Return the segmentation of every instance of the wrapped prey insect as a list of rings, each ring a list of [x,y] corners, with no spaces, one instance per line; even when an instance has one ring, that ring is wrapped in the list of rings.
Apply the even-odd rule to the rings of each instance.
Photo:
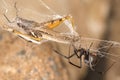
[[[63,35],[65,34],[62,34],[53,30],[53,29],[57,27],[62,23],[67,20],[68,22],[69,20],[72,24],[70,25],[73,26],[72,16],[69,15],[59,18],[44,22],[40,23],[30,20],[24,19],[20,17],[18,17],[18,11],[16,5],[16,4],[15,2],[15,6],[14,6],[16,10],[16,17],[14,21],[10,21],[6,15],[4,13],[4,16],[9,23],[8,28],[8,30],[16,34],[25,39],[29,41],[31,41],[35,43],[40,44],[42,40],[46,39],[47,40],[57,41],[60,42],[65,43],[70,42],[70,41],[72,37],[71,35],[65,36]],[[70,30],[74,30],[73,27],[71,27],[72,29]]]

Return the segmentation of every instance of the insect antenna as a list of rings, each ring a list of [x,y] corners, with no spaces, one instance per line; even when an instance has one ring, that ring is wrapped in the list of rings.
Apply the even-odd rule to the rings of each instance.
[[[16,8],[16,16],[15,20],[11,21],[6,15],[5,13],[3,14],[5,18],[6,18],[9,23],[13,23],[17,20],[18,16],[18,10],[16,5],[17,3],[15,1],[14,6],[15,10]]]
[[[18,4],[15,2],[14,7],[16,10],[16,17],[18,17],[18,10],[16,5]]]

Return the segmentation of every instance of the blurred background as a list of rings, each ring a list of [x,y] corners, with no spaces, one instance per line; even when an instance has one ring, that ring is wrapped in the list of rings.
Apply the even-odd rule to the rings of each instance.
[[[119,11],[120,4],[120,0],[0,0],[0,31],[0,80],[101,80],[102,78],[105,80],[119,80],[120,78],[120,71],[119,69],[120,65],[118,62],[103,75],[101,75],[95,72],[91,71],[90,72],[86,66],[85,66],[81,69],[79,69],[71,65],[63,58],[57,55],[53,52],[52,48],[56,48],[57,49],[63,53],[67,54],[68,50],[65,45],[56,43],[51,41],[45,42],[40,45],[28,42],[25,40],[13,34],[2,29],[2,26],[8,24],[8,23],[4,16],[3,17],[4,12],[10,20],[13,21],[16,16],[16,11],[14,7],[14,4],[16,1],[18,10],[18,15],[23,18],[26,19],[32,20],[40,23],[41,22],[47,21],[52,19],[54,15],[58,14],[59,15],[67,15],[69,14],[73,16],[75,25],[76,27],[76,32],[78,32],[80,36],[107,40],[111,40],[115,41],[120,42],[120,36],[119,38],[120,29],[119,24],[120,26],[119,18],[120,20],[120,9]],[[100,69],[106,69],[109,61],[104,61],[104,65],[102,62],[99,66]],[[48,6],[49,7],[45,7],[45,4]],[[41,3],[43,2],[46,4]]]

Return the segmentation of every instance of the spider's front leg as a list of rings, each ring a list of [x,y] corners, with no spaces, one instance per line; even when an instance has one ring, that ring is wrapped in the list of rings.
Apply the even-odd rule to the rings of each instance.
[[[68,56],[66,56],[62,54],[56,50],[53,50],[54,52],[67,59],[68,59],[68,62],[72,65],[76,67],[81,68],[82,67],[82,63],[81,59],[82,60],[80,56],[79,60],[80,58],[80,66],[79,66],[75,64],[70,60],[70,59],[77,54],[74,53]]]

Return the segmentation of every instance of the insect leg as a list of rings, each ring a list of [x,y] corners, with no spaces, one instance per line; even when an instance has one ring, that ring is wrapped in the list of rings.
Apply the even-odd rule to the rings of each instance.
[[[52,29],[59,26],[61,24],[66,20],[69,20],[72,24],[73,27],[73,20],[71,16],[69,15],[68,15],[66,16],[65,17],[54,20],[46,22],[45,23],[44,25],[51,29]]]
[[[14,7],[16,10],[16,16],[15,20],[11,21],[9,20],[5,13],[3,14],[6,19],[9,23],[14,23],[16,20],[18,16],[18,10],[16,6],[16,2],[15,1]]]
[[[10,21],[6,15],[4,14],[3,14],[6,19],[9,23],[14,23],[16,21]]]

